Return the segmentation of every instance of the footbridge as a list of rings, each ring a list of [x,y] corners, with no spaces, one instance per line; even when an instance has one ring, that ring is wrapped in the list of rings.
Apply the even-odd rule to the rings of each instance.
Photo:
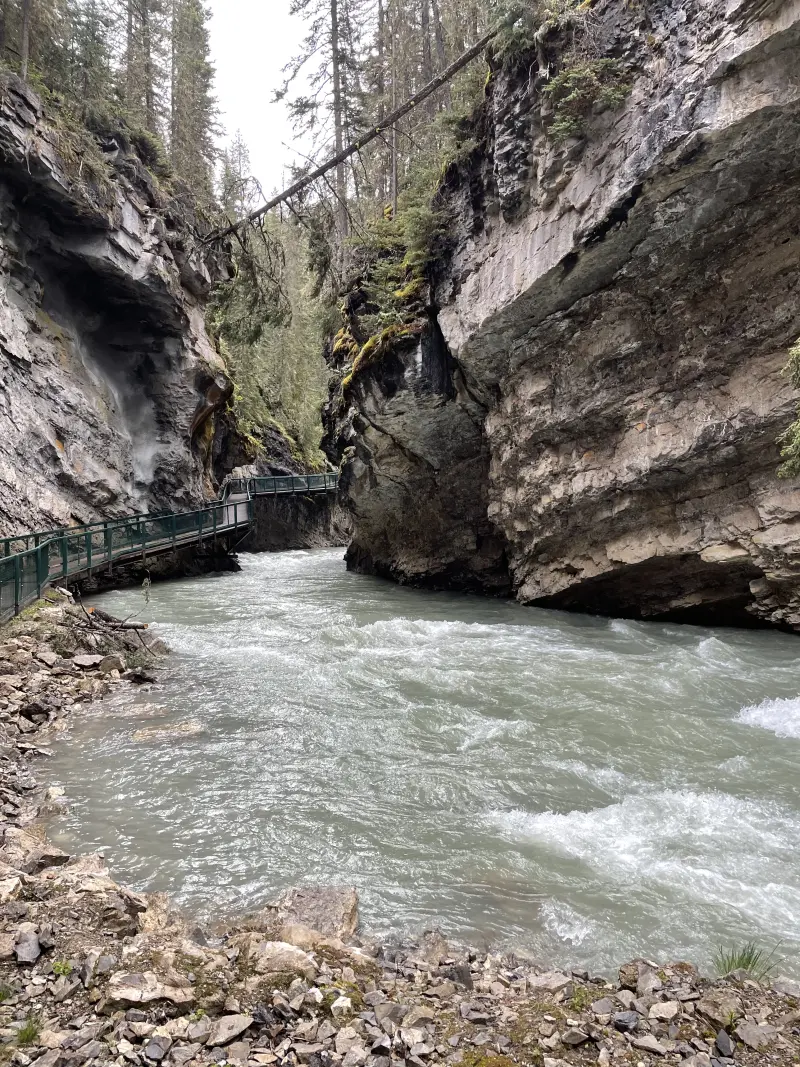
[[[338,474],[315,475],[259,477],[229,480],[220,499],[194,511],[178,513],[143,514],[79,526],[23,534],[0,540],[0,623],[7,620],[41,597],[47,586],[88,577],[119,562],[129,562],[172,551],[180,547],[198,545],[221,536],[240,533],[244,537],[254,520],[254,499],[260,496],[337,492]]]

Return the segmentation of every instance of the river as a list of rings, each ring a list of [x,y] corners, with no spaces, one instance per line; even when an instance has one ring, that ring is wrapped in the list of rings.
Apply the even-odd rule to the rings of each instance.
[[[432,924],[481,946],[515,945],[555,962],[606,971],[637,954],[707,963],[714,947],[754,938],[786,959],[780,970],[797,974],[800,939],[800,642],[790,635],[608,620],[548,612],[471,596],[415,591],[345,571],[339,550],[242,556],[242,572],[154,585],[148,605],[139,589],[104,594],[94,602],[121,616],[139,612],[174,649],[162,685],[151,691],[127,689],[77,715],[50,762],[51,780],[65,785],[72,808],[50,828],[56,843],[71,851],[103,849],[117,878],[142,890],[166,890],[186,909],[207,919],[253,909],[288,885],[346,883],[359,887],[364,925],[378,934],[420,931]]]

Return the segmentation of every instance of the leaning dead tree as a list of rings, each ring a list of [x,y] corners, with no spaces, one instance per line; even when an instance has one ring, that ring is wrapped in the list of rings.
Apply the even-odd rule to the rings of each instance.
[[[517,20],[512,18],[502,22],[489,31],[437,76],[401,105],[384,117],[380,124],[374,126],[333,156],[326,162],[308,173],[285,190],[239,220],[225,228],[214,232],[205,239],[208,243],[234,234],[242,227],[256,222],[274,208],[289,201],[318,180],[360,151],[367,145],[393,128],[398,122],[451,80],[460,71],[480,55],[489,44],[496,38],[503,28]]]

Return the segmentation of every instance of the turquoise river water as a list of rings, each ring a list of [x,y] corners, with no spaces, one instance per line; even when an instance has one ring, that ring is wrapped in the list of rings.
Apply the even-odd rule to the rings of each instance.
[[[195,915],[218,917],[254,908],[288,885],[346,883],[359,887],[364,927],[378,934],[417,932],[432,925],[479,945],[514,945],[560,963],[606,970],[635,955],[708,963],[713,947],[753,938],[770,948],[780,941],[781,970],[797,974],[800,938],[800,640],[790,635],[615,621],[534,610],[505,601],[414,591],[346,572],[338,550],[242,556],[242,573],[155,585],[148,605],[139,589],[106,594],[95,602],[118,615],[138,612],[174,650],[160,686],[126,690],[80,714],[54,752],[50,774],[67,788],[71,811],[53,826],[55,841],[70,850],[103,849],[117,878],[145,890],[165,890]]]

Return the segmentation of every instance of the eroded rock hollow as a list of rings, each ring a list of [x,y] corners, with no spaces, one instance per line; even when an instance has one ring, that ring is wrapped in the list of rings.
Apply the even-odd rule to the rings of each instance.
[[[213,259],[194,238],[191,210],[178,196],[165,193],[141,161],[123,131],[104,138],[90,151],[43,111],[41,100],[16,77],[3,77],[0,88],[0,534],[126,515],[138,511],[189,508],[213,490],[209,476],[210,417],[229,389],[222,362],[205,333],[202,306],[214,280],[224,275],[225,263]]]
[[[534,55],[493,75],[479,129],[481,144],[466,162],[450,169],[445,194],[453,217],[451,253],[436,269],[431,327],[421,343],[406,345],[361,373],[350,392],[343,485],[356,524],[350,564],[404,581],[504,591],[527,603],[633,617],[800,626],[800,493],[796,479],[779,479],[778,435],[794,420],[797,396],[782,369],[800,326],[800,0],[767,3],[721,0],[634,5],[602,0],[593,6],[593,42],[631,76],[632,88],[622,106],[593,111],[583,135],[557,143],[547,133],[546,73]]]

